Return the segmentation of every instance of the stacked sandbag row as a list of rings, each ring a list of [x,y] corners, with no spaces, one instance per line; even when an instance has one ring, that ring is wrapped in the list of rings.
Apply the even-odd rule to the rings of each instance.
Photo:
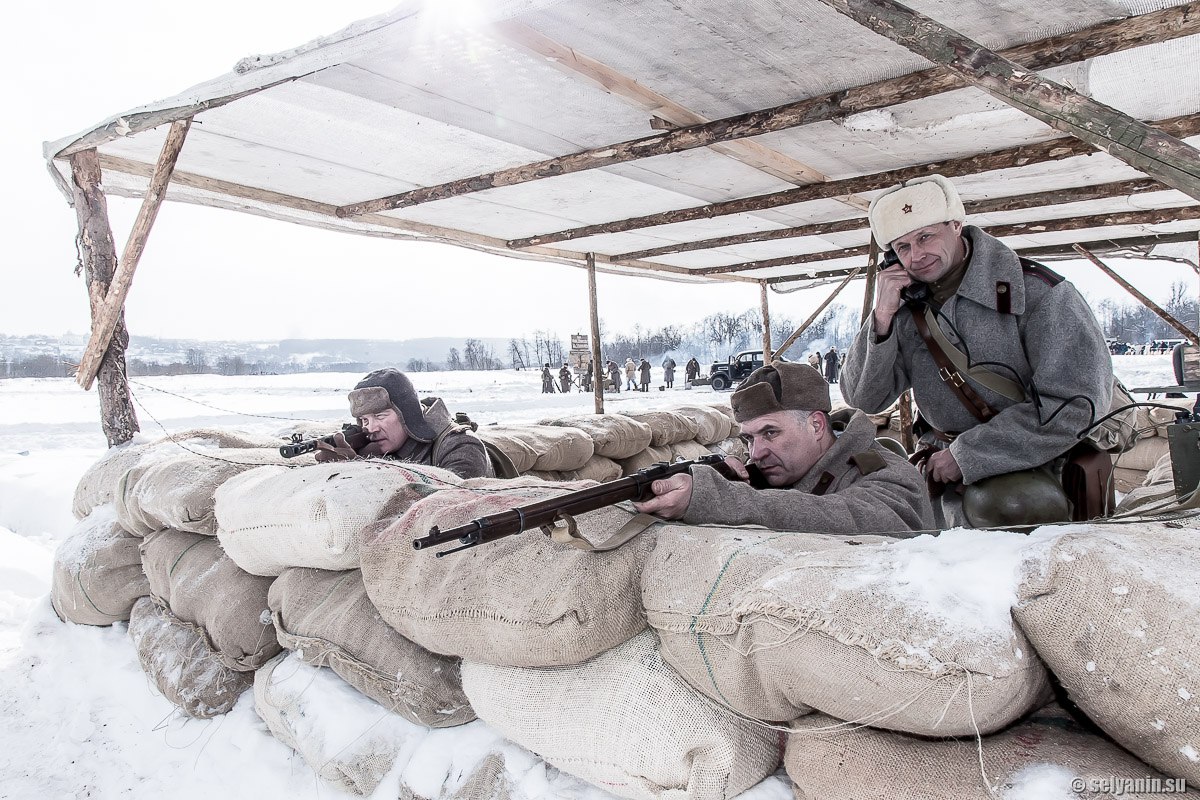
[[[1128,490],[1117,506],[1117,513],[1133,512],[1148,513],[1173,506],[1177,499],[1174,477],[1174,469],[1170,454],[1166,452],[1146,474],[1141,485]]]
[[[1175,422],[1177,410],[1190,412],[1195,400],[1189,398],[1158,398],[1153,401],[1157,407],[1139,407],[1137,411],[1137,426],[1139,437],[1133,448],[1124,453],[1114,455],[1114,476],[1117,492],[1127,493],[1147,483],[1149,472],[1168,452],[1167,426]]]
[[[150,587],[142,568],[139,538],[131,535],[120,526],[114,507],[109,503],[94,508],[77,523],[55,551],[50,597],[53,610],[65,622],[102,626],[128,620],[136,601],[150,593]]]

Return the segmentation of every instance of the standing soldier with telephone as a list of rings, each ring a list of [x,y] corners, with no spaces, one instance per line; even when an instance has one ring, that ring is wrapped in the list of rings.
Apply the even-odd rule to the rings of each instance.
[[[1110,456],[1082,443],[1080,434],[1110,410],[1114,377],[1102,330],[1090,307],[1071,283],[1038,263],[1022,259],[997,239],[966,223],[964,205],[951,181],[934,174],[891,189],[873,200],[868,214],[874,239],[889,251],[878,277],[874,311],[858,333],[845,360],[841,391],[847,402],[872,414],[890,406],[901,393],[911,388],[921,417],[919,459],[929,482],[940,525],[1014,525],[1089,518],[1103,513],[1111,500]]]

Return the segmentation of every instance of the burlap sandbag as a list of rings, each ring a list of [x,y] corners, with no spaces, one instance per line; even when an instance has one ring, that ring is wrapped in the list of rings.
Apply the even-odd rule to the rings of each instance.
[[[253,674],[229,669],[218,654],[210,648],[194,626],[181,621],[149,597],[143,597],[134,604],[129,621],[129,629],[142,669],[150,678],[163,696],[190,716],[203,719],[225,714],[234,706],[241,694],[253,684]]]
[[[697,435],[699,426],[694,419],[669,410],[656,410],[658,411],[625,412],[625,415],[650,427],[652,435],[650,445],[660,447],[694,439]]]
[[[543,420],[542,424],[580,429],[594,440],[594,454],[617,460],[625,459],[644,449],[650,445],[653,433],[649,425],[622,414],[590,414]]]
[[[388,709],[417,724],[435,728],[462,725],[476,718],[462,691],[458,660],[431,653],[401,636],[384,622],[367,596],[359,570],[336,572],[294,567],[283,572],[270,588],[269,601],[279,642],[309,664],[328,667],[355,688]]]
[[[234,449],[208,449],[191,447],[188,451],[181,448],[172,455],[149,463],[144,459],[119,478],[114,498],[119,520],[125,529],[135,535],[144,536],[156,530],[171,529],[209,535],[216,535],[217,524],[214,512],[214,492],[229,478],[265,464],[283,464],[287,463],[275,448]]]
[[[228,554],[242,569],[257,575],[276,576],[288,567],[299,566],[338,571],[359,567],[359,544],[363,529],[378,520],[400,516],[412,503],[442,488],[460,486],[463,480],[449,471],[430,466],[380,459],[316,464],[299,469],[270,466],[249,471],[228,480],[216,493],[217,536]]]
[[[1135,470],[1116,467],[1113,473],[1115,489],[1118,493],[1126,494],[1141,486],[1146,482],[1146,477],[1149,471],[1141,470]]]
[[[681,406],[673,409],[675,413],[685,416],[694,422],[697,427],[696,441],[705,445],[714,444],[727,438],[732,434],[734,423],[730,417],[714,406],[702,405],[697,404]]]
[[[673,458],[670,446],[659,447],[651,446],[630,457],[619,462],[623,475],[627,476],[660,462],[672,462]]]
[[[330,670],[306,664],[294,654],[282,654],[265,665],[254,676],[254,708],[276,739],[295,750],[319,778],[338,789],[362,796],[371,794],[391,768],[412,731],[408,722],[355,691]]]
[[[974,738],[934,740],[850,725],[818,713],[797,720],[788,739],[785,767],[794,784],[796,800],[996,800],[1000,798],[1110,798],[1118,796],[1148,798],[1160,793],[1175,795],[1175,785],[1104,738],[1091,732],[1059,707],[1052,704],[1000,733],[984,737],[980,746]],[[1158,791],[1135,791],[1137,778],[1148,788],[1153,780],[1161,781]],[[1115,788],[1125,780],[1126,791]],[[1200,793],[1188,792],[1182,796],[1197,797]]]
[[[1148,470],[1152,469],[1162,456],[1168,453],[1169,449],[1168,439],[1164,437],[1153,436],[1139,439],[1132,449],[1124,453],[1114,455],[1115,466],[1127,469]]]
[[[528,437],[519,435],[510,429],[501,428],[497,426],[482,426],[476,432],[477,436],[484,441],[495,446],[509,458],[518,472],[523,474],[533,470],[539,455]]]
[[[593,455],[582,468],[576,470],[558,471],[546,471],[532,470],[526,474],[551,482],[586,481],[605,482],[621,477],[623,473],[621,465],[617,462],[605,457]]]
[[[779,740],[774,730],[740,719],[695,693],[661,660],[654,635],[649,630],[581,665],[552,668],[501,667],[463,662],[464,690],[482,720],[560,769],[622,797],[643,800],[724,800],[740,793],[774,772],[779,762]]]
[[[377,524],[365,532],[361,560],[367,593],[385,621],[407,638],[432,651],[479,662],[519,666],[573,665],[629,639],[646,626],[637,589],[642,564],[653,545],[653,531],[647,531],[617,550],[594,554],[551,541],[536,528],[439,559],[429,550],[414,551],[411,540],[426,535],[435,524],[443,531],[489,514],[596,485],[589,482],[551,484],[520,477],[514,481],[474,479],[467,488],[439,492],[413,505],[401,519]],[[629,511],[611,506],[576,517],[580,534],[594,544],[608,538],[634,515]]]
[[[748,459],[749,453],[747,446],[744,440],[737,436],[733,436],[706,447],[711,452],[716,452],[742,460]]]
[[[509,437],[528,446],[537,456],[529,470],[550,471],[560,471],[580,469],[595,453],[595,444],[587,433],[577,428],[549,425],[503,425],[485,427],[487,438],[498,442],[497,436]]]
[[[179,620],[197,627],[199,633],[230,670],[247,671],[255,670],[280,651],[267,600],[271,579],[253,575],[242,570],[224,553],[216,539],[202,535],[173,531],[161,531],[146,537],[142,544],[142,564],[149,582],[152,596],[167,606]]]
[[[115,511],[110,504],[97,508],[76,524],[67,538],[60,543],[55,553],[50,597],[53,609],[62,620],[73,623],[103,626],[128,619],[136,599],[150,594],[149,584],[143,572],[139,549],[140,539],[125,532],[117,522]]]
[[[1138,408],[1137,425],[1144,438],[1154,436],[1163,437],[1167,436],[1166,426],[1175,423],[1178,411],[1190,412],[1194,404],[1194,398],[1186,397],[1184,398],[1155,398],[1152,402],[1158,405],[1151,408],[1142,407]],[[1170,406],[1172,408],[1162,408],[1157,406]]]
[[[703,445],[696,441],[692,440],[677,443],[670,446],[671,458],[672,461],[681,460],[689,460],[699,458],[703,456],[709,455],[710,452],[707,446]]]
[[[1153,522],[1106,526],[1092,525],[1060,537],[1039,569],[1031,569],[1023,583],[1014,616],[1044,661],[1083,711],[1121,745],[1165,773],[1200,786],[1200,564],[1200,540],[1195,536],[1199,518],[1193,517],[1184,524]]]
[[[741,714],[767,721],[790,720],[815,708],[840,718],[925,735],[964,735],[997,730],[1048,699],[1048,675],[1010,619],[1008,600],[962,596],[951,579],[939,587],[913,587],[911,582],[934,581],[958,569],[957,580],[993,567],[991,558],[983,555],[927,577],[940,545],[939,539],[888,540],[875,537],[770,532],[760,529],[664,525],[642,575],[642,593],[649,624],[660,636],[664,658],[698,689]],[[1009,549],[1026,546],[1019,534],[979,533],[978,537],[1010,537]],[[955,544],[961,551],[972,547],[961,531]],[[936,589],[937,606],[921,592]],[[1016,583],[1016,562],[1009,569]]]
[[[1140,509],[1151,509],[1173,501],[1176,497],[1173,468],[1170,453],[1166,453],[1159,460],[1146,474],[1141,485],[1129,490],[1117,506],[1117,512],[1125,512]]]

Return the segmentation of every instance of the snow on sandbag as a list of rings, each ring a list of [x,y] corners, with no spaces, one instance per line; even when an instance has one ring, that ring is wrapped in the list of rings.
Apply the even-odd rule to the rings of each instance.
[[[1152,469],[1147,472],[1141,485],[1130,489],[1117,506],[1117,512],[1125,512],[1140,509],[1150,510],[1154,506],[1160,505],[1162,501],[1173,502],[1176,498],[1173,467],[1169,453],[1162,456]]]
[[[1163,772],[1200,785],[1200,541],[1196,533],[1200,518],[1194,516],[1183,522],[1150,522],[1108,526],[1083,524],[1057,540],[1041,568],[1031,568],[1022,586],[1014,616],[1035,648],[1081,710],[1130,752]]]
[[[908,540],[806,533],[777,533],[760,529],[675,525],[662,528],[642,574],[642,591],[648,622],[660,637],[664,659],[701,691],[746,716],[769,721],[791,720],[815,708],[834,716],[879,727],[933,736],[969,735],[997,730],[1049,699],[1048,675],[1011,619],[1019,566],[1031,544],[1029,537],[1005,532],[952,531]]]
[[[540,454],[535,449],[530,437],[521,435],[510,429],[505,429],[498,426],[481,426],[475,433],[484,442],[494,445],[510,459],[518,472],[523,474],[533,470]]]
[[[662,447],[650,446],[636,454],[619,462],[623,475],[627,476],[660,462],[669,462],[674,460],[672,454],[671,448],[666,446]]]
[[[360,571],[334,572],[303,568],[288,568],[270,587],[269,601],[279,642],[308,664],[328,667],[360,692],[416,724],[437,728],[466,724],[476,718],[462,691],[458,660],[434,654],[402,637],[385,623],[366,595]]]
[[[745,461],[749,456],[749,451],[744,440],[737,436],[732,436],[715,444],[707,445],[705,448],[711,452],[718,452],[724,455],[733,457]]]
[[[320,779],[338,789],[362,796],[372,793],[392,767],[412,730],[412,723],[359,693],[330,670],[306,664],[294,654],[280,654],[254,675],[254,708],[276,739],[296,751]]]
[[[675,413],[681,414],[694,422],[697,426],[696,441],[705,445],[714,444],[731,436],[735,424],[730,417],[720,409],[714,406],[696,404],[681,406],[673,409]]]
[[[1200,793],[1186,792],[1165,776],[1159,775],[1106,739],[1091,732],[1060,707],[1052,704],[1000,733],[984,737],[979,745],[974,738],[932,740],[847,724],[818,713],[796,720],[788,740],[784,766],[795,785],[796,798],[819,800],[976,800],[1134,796],[1146,798],[1159,792],[1134,791],[1137,779],[1147,788],[1157,779],[1162,793],[1196,798]]]
[[[709,448],[694,440],[676,443],[670,446],[671,458],[672,461],[681,460],[689,460],[699,458],[710,454]]]
[[[229,669],[222,660],[207,644],[195,626],[181,621],[149,597],[143,597],[136,602],[130,616],[129,629],[142,669],[150,678],[163,696],[190,716],[203,719],[225,714],[234,706],[241,694],[253,684],[253,674]]]
[[[481,428],[482,438],[493,442],[509,455],[521,472],[520,466],[527,458],[518,449],[510,454],[506,449],[505,439],[511,439],[523,443],[536,454],[536,459],[528,469],[542,471],[564,471],[580,469],[595,453],[595,445],[591,437],[585,432],[576,428],[551,425],[500,425]]]
[[[142,543],[142,563],[153,597],[166,606],[182,621],[196,626],[200,634],[228,668],[237,671],[253,671],[281,650],[270,615],[267,598],[271,580],[242,571],[222,550],[215,538],[201,535],[168,530],[150,534]]]
[[[653,532],[644,533],[612,552],[594,553],[555,543],[536,528],[437,559],[429,549],[413,550],[412,539],[426,535],[435,524],[443,531],[483,516],[596,485],[590,482],[552,484],[523,476],[514,480],[472,479],[465,488],[441,491],[413,505],[400,520],[379,523],[365,533],[360,561],[367,593],[385,621],[404,636],[431,651],[480,662],[521,666],[576,664],[627,640],[646,626],[637,589],[642,564],[653,545]],[[580,535],[594,543],[605,541],[635,515],[619,507],[609,507],[575,517]]]
[[[462,485],[462,479],[449,471],[431,466],[381,459],[316,464],[297,469],[271,466],[248,471],[227,481],[216,493],[217,536],[226,551],[242,569],[257,575],[276,576],[288,567],[299,566],[338,571],[359,567],[358,547],[363,529],[378,520],[399,516],[414,502],[440,489]]]
[[[193,447],[187,450],[177,448],[173,454],[149,462],[145,459],[128,470],[118,481],[114,497],[118,517],[123,527],[133,535],[144,536],[156,530],[169,529],[215,536],[217,525],[213,510],[215,490],[231,477],[265,464],[283,464],[288,462],[273,448],[235,449],[210,450]]]
[[[629,416],[618,414],[588,414],[543,420],[541,424],[582,430],[594,441],[594,454],[617,460],[628,458],[643,450],[651,444],[653,434],[650,426]]]
[[[621,797],[642,800],[725,800],[753,786],[776,770],[781,755],[776,731],[741,719],[694,692],[660,657],[654,635],[646,630],[625,643],[580,665],[548,668],[503,667],[463,662],[463,687],[481,719],[521,746],[533,751],[558,768]]]
[[[125,532],[117,522],[115,509],[109,504],[97,508],[76,524],[67,538],[61,542],[55,553],[50,597],[52,606],[59,618],[67,622],[103,626],[128,619],[135,601],[150,593],[150,586],[142,569],[141,556],[138,546],[142,540]]]
[[[660,447],[694,439],[698,432],[699,426],[694,419],[669,410],[658,410],[656,411],[630,412],[622,412],[627,416],[650,427],[652,434],[650,445]]]

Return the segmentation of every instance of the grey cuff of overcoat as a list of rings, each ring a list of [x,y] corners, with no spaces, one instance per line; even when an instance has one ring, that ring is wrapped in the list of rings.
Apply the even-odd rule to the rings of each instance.
[[[692,492],[690,501],[681,520],[688,524],[706,524],[717,523],[721,518],[719,496],[720,498],[720,484],[727,484],[731,483],[713,468],[706,466],[698,466],[691,469],[692,485]]]

